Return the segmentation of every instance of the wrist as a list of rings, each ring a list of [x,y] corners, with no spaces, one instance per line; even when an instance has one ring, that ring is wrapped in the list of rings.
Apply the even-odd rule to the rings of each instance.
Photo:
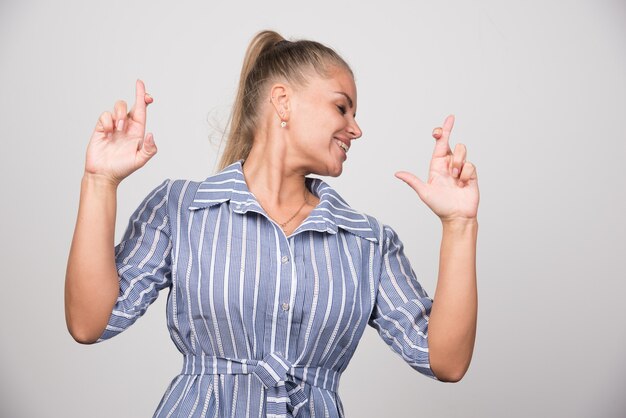
[[[471,218],[459,218],[445,219],[441,219],[442,225],[445,228],[464,229],[478,227],[478,222],[476,217]]]
[[[108,189],[116,191],[120,183],[120,182],[108,176],[94,173],[90,173],[85,171],[83,175],[81,183],[82,183],[83,187],[97,188],[100,189]]]

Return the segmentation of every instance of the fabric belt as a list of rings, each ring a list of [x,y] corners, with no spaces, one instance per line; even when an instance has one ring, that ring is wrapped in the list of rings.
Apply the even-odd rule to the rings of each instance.
[[[185,355],[181,374],[190,375],[217,374],[252,374],[258,378],[266,390],[266,418],[286,417],[291,416],[296,417],[300,408],[309,401],[302,387],[304,383],[323,389],[336,392],[339,384],[340,373],[326,368],[294,365],[279,352],[271,352],[261,360],[249,359],[233,359],[213,356],[199,355]]]

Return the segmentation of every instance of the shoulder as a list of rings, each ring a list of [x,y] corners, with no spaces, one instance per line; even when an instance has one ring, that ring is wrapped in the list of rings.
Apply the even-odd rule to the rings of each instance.
[[[321,198],[321,208],[327,211],[328,215],[336,222],[338,226],[350,231],[380,245],[384,245],[388,240],[393,239],[396,235],[395,231],[389,226],[376,217],[368,213],[359,210],[349,205],[336,189],[322,179],[316,178],[310,178],[311,187],[315,194]]]
[[[207,180],[199,181],[201,180],[179,179],[173,179],[169,180],[168,206],[179,211],[188,209],[194,207],[194,204],[202,193],[203,185],[212,178],[210,176]]]
[[[203,181],[197,181],[186,179],[175,179],[167,178],[163,180],[149,192],[145,199],[152,202],[163,202],[170,210],[175,209],[188,208],[192,203],[198,191],[201,187]]]
[[[383,222],[377,218],[373,216],[366,213],[361,212],[368,222],[373,232],[378,240],[378,244],[382,246],[388,246],[391,241],[398,241],[398,235],[396,231],[389,225]]]
[[[199,181],[187,179],[167,179],[166,182],[169,182],[170,192],[170,196],[178,196],[192,192],[195,193],[199,189],[203,182],[204,181]]]

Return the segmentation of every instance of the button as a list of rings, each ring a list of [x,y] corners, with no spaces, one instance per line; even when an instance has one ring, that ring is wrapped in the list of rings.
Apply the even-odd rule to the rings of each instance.
[[[282,256],[281,260],[283,264],[287,263],[289,261],[289,257],[285,255],[283,256]]]
[[[290,310],[289,309],[290,305],[288,304],[290,303],[284,302],[283,302],[281,306],[284,311]]]

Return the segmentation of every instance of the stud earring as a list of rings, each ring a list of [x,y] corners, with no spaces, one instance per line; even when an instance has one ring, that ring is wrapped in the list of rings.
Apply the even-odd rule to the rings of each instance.
[[[287,122],[285,121],[281,121],[280,126],[282,127],[280,128],[285,128],[287,124]]]

